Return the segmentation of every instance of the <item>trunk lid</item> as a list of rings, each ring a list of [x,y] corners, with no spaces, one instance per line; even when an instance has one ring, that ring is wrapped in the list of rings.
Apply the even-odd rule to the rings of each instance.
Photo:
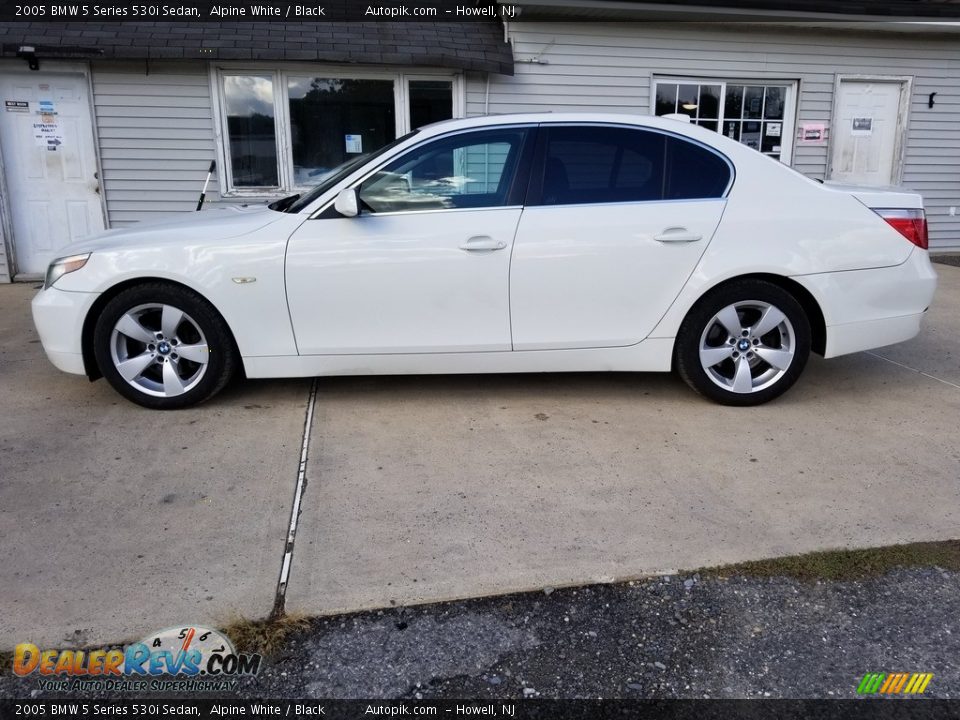
[[[873,209],[893,208],[900,209],[923,209],[923,199],[920,194],[901,187],[871,187],[829,182],[822,184],[826,189],[851,195],[856,198],[867,207]]]

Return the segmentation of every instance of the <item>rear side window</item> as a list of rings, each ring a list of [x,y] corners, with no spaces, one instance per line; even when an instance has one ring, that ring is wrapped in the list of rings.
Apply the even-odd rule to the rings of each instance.
[[[541,204],[552,205],[658,200],[662,198],[663,170],[666,135],[622,128],[577,126],[549,128],[547,137]]]
[[[664,189],[664,199],[670,200],[719,198],[723,196],[731,178],[731,172],[728,163],[717,154],[697,144],[671,136],[668,140]]]
[[[546,133],[542,182],[539,193],[534,192],[530,204],[553,205],[586,204],[708,198],[722,197],[730,181],[730,169],[725,160],[705,148],[677,137],[653,131],[601,126],[570,126],[545,129]]]

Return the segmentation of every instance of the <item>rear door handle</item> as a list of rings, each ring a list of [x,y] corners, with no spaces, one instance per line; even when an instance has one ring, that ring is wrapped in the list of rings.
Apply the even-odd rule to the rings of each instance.
[[[473,236],[464,243],[459,246],[460,249],[471,252],[482,251],[492,251],[501,250],[507,247],[507,243],[503,241],[498,241],[488,236]]]
[[[695,242],[701,240],[703,235],[689,232],[685,227],[671,227],[666,229],[660,234],[654,236],[654,240],[661,242],[677,242],[682,243]]]

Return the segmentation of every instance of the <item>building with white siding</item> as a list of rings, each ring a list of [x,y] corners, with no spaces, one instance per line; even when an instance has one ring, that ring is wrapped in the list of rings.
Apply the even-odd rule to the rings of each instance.
[[[952,3],[923,0],[908,2],[913,14],[928,13],[925,23],[869,19],[865,11],[901,11],[905,2],[843,3],[739,1],[660,4],[622,0],[533,0],[519,3],[517,20],[453,24],[191,23],[9,23],[0,25],[0,90],[5,104],[0,119],[0,281],[36,277],[69,240],[102,228],[119,227],[194,208],[212,160],[217,162],[206,198],[209,204],[268,201],[299,191],[347,158],[369,151],[422,124],[453,116],[529,111],[593,110],[648,114],[685,113],[697,123],[736,138],[814,178],[878,185],[902,184],[925,195],[933,251],[960,251],[960,28],[941,19]]]

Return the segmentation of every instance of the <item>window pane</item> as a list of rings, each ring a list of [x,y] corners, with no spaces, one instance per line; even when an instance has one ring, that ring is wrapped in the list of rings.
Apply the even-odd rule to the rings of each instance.
[[[678,108],[676,112],[686,114],[695,118],[699,107],[699,85],[678,85]]]
[[[720,93],[720,86],[716,85],[704,85],[700,87],[700,103],[698,112],[701,119],[715,119],[719,118]]]
[[[771,86],[766,88],[766,93],[764,111],[764,118],[771,120],[778,120],[783,118],[785,99],[785,88],[776,86]]]
[[[677,84],[670,84],[658,83],[656,91],[656,101],[655,114],[659,116],[677,112]]]
[[[728,85],[725,102],[725,118],[735,120],[742,119],[744,87],[737,85]]]
[[[272,78],[263,76],[226,75],[224,79],[224,91],[227,119],[232,180],[235,187],[278,187],[278,174]]]
[[[411,81],[409,83],[409,100],[411,128],[415,129],[436,122],[452,118],[452,83],[448,81]]]
[[[764,91],[764,87],[751,86],[746,88],[744,103],[744,118],[749,119],[757,119],[762,118]]]
[[[292,151],[294,168],[294,182],[298,185],[313,185],[346,160],[376,150],[395,139],[395,117],[394,84],[392,80],[364,80],[327,78],[291,77],[288,84]]]
[[[754,149],[759,150],[760,146],[762,124],[759,121],[755,122],[747,121],[742,124],[742,130],[740,142]]]
[[[658,200],[662,198],[663,166],[665,135],[645,131],[602,127],[568,127],[550,129],[544,172],[541,203],[547,205]]]
[[[362,202],[374,212],[388,212],[504,206],[507,200],[525,134],[524,129],[504,129],[465,134],[435,141],[415,149],[393,161],[361,185],[360,194]]]
[[[666,170],[666,199],[697,199],[722,197],[730,179],[730,169],[726,162],[716,154],[700,146],[685,140],[671,137],[668,143]]]

